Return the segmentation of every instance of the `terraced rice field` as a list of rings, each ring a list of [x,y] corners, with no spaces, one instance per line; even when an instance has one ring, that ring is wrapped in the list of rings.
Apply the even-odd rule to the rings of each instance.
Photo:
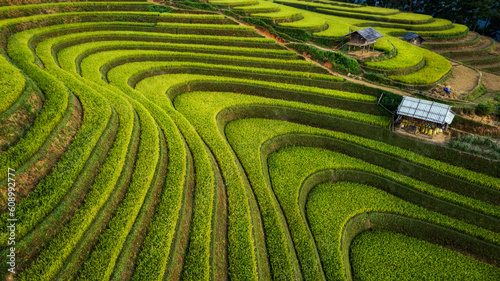
[[[7,279],[26,280],[348,280],[369,275],[374,260],[363,260],[364,252],[399,249],[397,243],[408,243],[416,255],[425,248],[432,266],[424,272],[430,276],[443,270],[478,280],[500,279],[500,163],[455,150],[396,135],[387,128],[391,118],[375,105],[383,91],[339,78],[270,40],[260,37],[252,27],[240,25],[222,15],[181,11],[161,13],[152,11],[153,3],[124,1],[120,2],[69,2],[2,7],[0,73],[0,127],[1,271]],[[411,268],[428,268],[424,265],[405,263],[405,257],[396,250],[376,258],[375,264],[387,258],[411,280]],[[397,236],[398,240],[385,247],[378,233]],[[432,66],[441,71],[440,61],[432,59]],[[435,55],[424,51],[421,60]],[[365,239],[369,239],[374,249],[367,249]],[[262,9],[276,9],[260,2]]]
[[[452,75],[450,62],[439,56],[428,54],[428,52],[403,41],[398,37],[410,31],[420,32],[425,38],[460,37],[467,34],[467,27],[459,25],[454,25],[449,21],[441,19],[435,19],[430,16],[425,15],[402,13],[396,10],[373,7],[363,7],[355,5],[347,6],[343,3],[294,0],[280,0],[273,3],[262,1],[256,5],[252,4],[235,7],[234,10],[272,22],[280,30],[284,32],[294,32],[298,30],[311,33],[311,40],[325,44],[329,47],[341,47],[348,40],[342,36],[352,31],[368,27],[374,27],[385,36],[375,44],[375,48],[391,55],[376,62],[361,62],[366,66],[366,70],[381,73],[390,84],[396,82],[397,86],[415,88],[413,87],[428,88],[438,81],[444,81]]]
[[[385,36],[375,44],[375,48],[390,55],[381,58],[377,62],[361,61],[367,71],[383,74],[383,78],[378,78],[379,82],[391,84],[406,88],[429,89],[438,82],[444,82],[453,75],[451,64],[440,56],[460,60],[479,69],[498,74],[498,54],[494,53],[495,45],[492,39],[468,31],[466,26],[452,23],[448,20],[433,18],[427,15],[400,12],[396,10],[350,4],[332,1],[278,0],[273,3],[261,1],[257,4],[247,4],[233,8],[250,16],[272,21],[281,31],[295,33],[299,30],[310,33],[311,40],[330,47],[339,48],[346,42],[344,35],[350,32],[367,27],[373,27]],[[408,32],[416,32],[424,38],[424,47],[437,53],[442,56],[431,55],[427,51],[400,40],[400,36]]]

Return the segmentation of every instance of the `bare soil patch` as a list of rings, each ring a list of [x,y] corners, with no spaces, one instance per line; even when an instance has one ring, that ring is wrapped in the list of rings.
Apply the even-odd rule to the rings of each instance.
[[[476,87],[479,80],[480,75],[478,71],[465,66],[461,64],[455,62],[451,62],[453,69],[453,76],[446,83],[447,86],[460,97],[462,97],[466,95]]]
[[[492,126],[494,126],[499,127],[500,125],[499,118],[494,115],[488,115],[484,116],[472,114],[473,115],[466,115],[461,117],[463,117],[485,124]]]
[[[485,88],[489,91],[500,91],[500,76],[494,74],[483,72],[483,84]]]
[[[378,50],[372,51],[374,50],[366,51],[368,50],[361,51],[363,50],[358,50],[356,51],[351,51],[347,54],[350,56],[354,58],[355,59],[364,59],[374,57],[378,57],[384,54],[384,52],[376,51]]]

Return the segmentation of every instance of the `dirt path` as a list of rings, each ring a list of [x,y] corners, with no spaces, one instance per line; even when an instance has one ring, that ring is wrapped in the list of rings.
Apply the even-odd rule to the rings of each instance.
[[[314,63],[316,65],[321,67],[326,70],[331,74],[335,76],[341,77],[348,81],[355,83],[360,84],[390,92],[401,95],[411,96],[411,94],[402,90],[388,87],[382,86],[361,80],[356,79],[333,71],[326,66],[315,61],[291,48],[287,47],[285,44],[289,42],[280,38],[278,38],[266,30],[258,29],[260,28],[255,27],[256,32],[266,38],[275,40],[277,44],[278,44],[287,49],[295,52],[302,57],[307,61]],[[225,15],[228,18],[242,25],[247,26],[253,26],[249,24],[238,20],[232,17]],[[309,43],[307,44],[318,48],[327,51],[332,51],[332,50]]]

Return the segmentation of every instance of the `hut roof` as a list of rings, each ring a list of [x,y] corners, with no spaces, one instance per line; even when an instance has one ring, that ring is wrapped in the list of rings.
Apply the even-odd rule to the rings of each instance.
[[[415,118],[440,124],[444,124],[445,123],[450,124],[456,114],[451,110],[451,106],[435,102],[404,96],[402,101],[397,110],[397,114]]]
[[[359,30],[358,30],[345,35],[344,36],[350,35],[356,33],[357,33],[363,37],[365,39],[370,42],[380,38],[385,37],[371,27],[368,28]]]
[[[420,37],[421,38],[423,39],[421,40],[426,40],[424,39],[419,35],[412,32],[410,32],[406,34],[401,37],[407,40],[409,40]]]

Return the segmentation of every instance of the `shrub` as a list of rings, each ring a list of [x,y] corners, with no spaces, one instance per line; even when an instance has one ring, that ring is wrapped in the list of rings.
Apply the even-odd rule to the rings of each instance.
[[[149,7],[148,6],[148,11],[151,12],[168,13],[172,12],[173,8],[161,5],[153,5]]]
[[[350,58],[339,52],[331,52],[322,50],[315,47],[303,44],[289,44],[288,46],[295,49],[301,53],[304,52],[310,54],[312,59],[319,61],[332,63],[332,69],[345,74],[348,73],[358,74],[361,72],[361,68],[356,60]]]
[[[471,144],[467,142],[459,142],[457,146],[458,148],[459,149],[465,151],[469,151],[471,146]]]
[[[180,4],[181,6],[190,7],[196,9],[207,10],[212,11],[216,11],[217,9],[213,6],[207,3],[197,1],[183,0],[184,1],[180,1],[176,2],[176,4]]]
[[[476,135],[474,134],[470,139],[470,141],[469,142],[474,144],[478,143],[478,142],[480,138]]]
[[[483,151],[482,150],[481,148],[477,146],[473,146],[470,151],[471,153],[475,154],[479,154]]]
[[[494,112],[496,108],[494,104],[490,102],[483,102],[478,104],[475,110],[478,115],[490,115]]]
[[[381,100],[380,103],[381,104],[388,109],[392,111],[395,111],[401,102],[402,100],[402,96],[389,92],[384,92]]]

